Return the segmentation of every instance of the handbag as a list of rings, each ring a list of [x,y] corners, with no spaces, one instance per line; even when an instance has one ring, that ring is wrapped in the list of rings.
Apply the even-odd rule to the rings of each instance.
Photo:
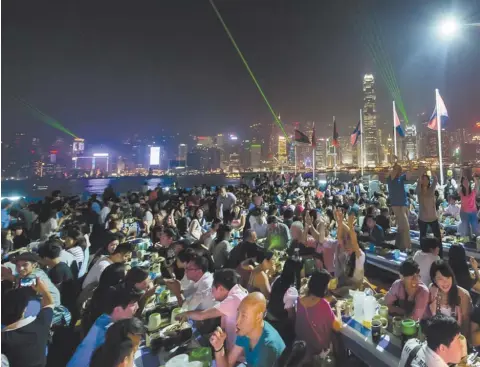
[[[312,356],[312,367],[327,367],[336,366],[335,357],[331,348],[329,348],[321,352]],[[308,314],[308,311],[306,307],[302,305],[304,307],[306,316],[311,328],[313,330],[319,344],[321,344],[321,339],[316,329],[316,325],[312,322]]]

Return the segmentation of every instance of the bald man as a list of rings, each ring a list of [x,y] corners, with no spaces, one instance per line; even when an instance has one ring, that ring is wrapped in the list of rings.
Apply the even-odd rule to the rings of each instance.
[[[249,367],[272,367],[282,353],[285,348],[284,342],[278,333],[268,322],[263,320],[266,310],[267,301],[261,292],[253,292],[244,298],[240,304],[237,317],[237,336],[235,344],[231,350],[226,354],[224,344],[225,344],[226,334],[221,328],[217,328],[210,338],[210,342],[214,349],[215,353],[215,358],[217,367],[234,367],[243,354]]]

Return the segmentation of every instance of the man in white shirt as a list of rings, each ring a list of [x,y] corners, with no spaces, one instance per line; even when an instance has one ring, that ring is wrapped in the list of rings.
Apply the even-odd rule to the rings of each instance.
[[[240,277],[233,269],[222,269],[216,271],[213,276],[213,293],[215,300],[219,302],[214,307],[201,311],[188,311],[178,315],[176,319],[189,318],[196,321],[201,321],[221,317],[221,326],[227,335],[227,351],[231,350],[235,344],[236,336],[236,326],[237,312],[241,302],[249,293],[239,285]]]
[[[132,251],[132,247],[130,243],[125,243],[117,246],[114,252],[110,256],[106,256],[98,260],[93,266],[87,274],[83,283],[82,288],[83,290],[88,286],[93,283],[98,283],[101,275],[106,268],[110,265],[114,263],[126,262],[131,255]]]
[[[467,353],[466,339],[460,333],[460,328],[454,318],[442,314],[438,314],[426,321],[426,326],[424,332],[426,338],[426,342],[422,343],[417,339],[412,339],[406,342],[402,352],[399,367],[446,367],[450,364],[458,364]]]
[[[208,260],[202,256],[198,256],[189,261],[185,269],[185,273],[188,280],[193,282],[186,288],[182,290],[180,281],[175,279],[166,281],[166,285],[177,298],[180,305],[181,305],[189,311],[199,310],[200,311],[213,307],[215,303],[212,293],[213,275],[208,270]]]

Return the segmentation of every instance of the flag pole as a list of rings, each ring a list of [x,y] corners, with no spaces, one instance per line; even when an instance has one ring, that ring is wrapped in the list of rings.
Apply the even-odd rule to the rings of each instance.
[[[363,112],[361,108],[360,110],[360,136],[361,140],[360,147],[360,160],[361,174],[363,177],[364,171],[364,161],[363,142]]]
[[[437,122],[438,144],[439,154],[440,176],[440,183],[443,187],[444,184],[443,167],[443,162],[441,140],[441,113],[439,110],[439,90],[435,89],[436,114]]]
[[[294,142],[294,158],[295,162],[294,166],[295,172],[295,177],[297,174],[297,142]]]
[[[337,156],[336,147],[334,144],[334,176],[336,180],[337,177]],[[333,121],[335,125],[335,116],[333,116]]]
[[[395,123],[395,114],[396,110],[395,101],[393,101],[393,127],[394,145],[394,155],[397,156],[397,139]]]
[[[312,177],[313,183],[315,180],[315,156],[316,142],[312,141]],[[312,139],[316,139],[315,128],[315,122],[313,125],[313,130]]]

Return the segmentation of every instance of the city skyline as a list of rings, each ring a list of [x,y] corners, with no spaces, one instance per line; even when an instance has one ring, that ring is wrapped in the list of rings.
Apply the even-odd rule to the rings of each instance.
[[[53,117],[78,136],[91,141],[118,140],[145,130],[160,135],[161,129],[179,134],[212,135],[222,127],[245,135],[249,125],[260,122],[267,125],[273,119],[207,3],[195,1],[145,3],[142,7],[131,7],[125,2],[104,2],[100,4],[80,3],[69,5],[58,2],[25,5],[14,2],[3,4],[4,30],[3,44],[5,72],[2,85],[2,134],[8,135],[18,131],[38,130],[39,139],[62,134],[32,117],[14,98],[21,97],[46,114]],[[362,79],[364,74],[372,74],[376,77],[377,125],[390,121],[390,96],[382,70],[367,51],[368,46],[360,35],[368,22],[377,22],[383,38],[384,56],[390,58],[411,123],[419,122],[421,112],[428,118],[434,106],[433,89],[439,87],[448,105],[454,128],[471,126],[479,116],[477,101],[480,97],[474,76],[479,71],[475,61],[480,57],[479,31],[467,32],[452,44],[446,45],[432,35],[431,26],[444,12],[455,10],[469,21],[480,16],[478,9],[465,3],[452,10],[442,1],[428,1],[420,6],[413,0],[387,6],[379,1],[365,1],[359,10],[352,1],[320,5],[313,2],[267,1],[257,2],[254,9],[239,2],[219,0],[217,4],[276,112],[280,114],[285,125],[298,121],[315,121],[318,129],[336,116],[341,136],[348,134],[348,128],[358,120],[358,111],[363,105]],[[336,22],[340,16],[346,22]]]

